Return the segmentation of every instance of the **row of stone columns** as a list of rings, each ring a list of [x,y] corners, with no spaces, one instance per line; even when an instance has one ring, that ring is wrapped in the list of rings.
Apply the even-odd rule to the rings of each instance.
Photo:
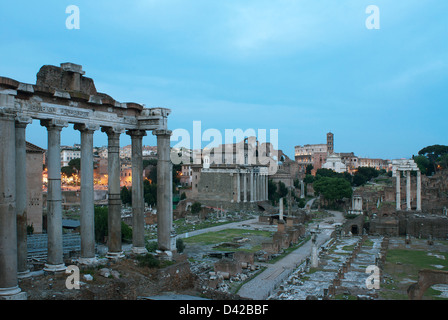
[[[245,202],[254,202],[268,200],[268,175],[263,173],[255,173],[253,171],[247,172],[236,173],[236,191],[237,197],[236,202],[239,203],[242,201]],[[242,185],[243,200],[241,200],[241,183]]]
[[[400,179],[402,171],[406,174],[406,210],[409,211],[411,210],[411,170],[402,170],[397,170],[396,175],[396,210],[401,210],[401,183]],[[421,212],[421,172],[417,169],[416,194],[416,210]]]
[[[27,252],[26,233],[27,221],[26,212],[27,204],[26,167],[26,125],[31,123],[32,119],[22,119],[3,107],[0,111],[0,195],[0,298],[17,297],[24,294],[18,286],[18,276],[27,273]],[[47,259],[44,269],[49,272],[65,271],[66,267],[63,260],[61,172],[60,152],[61,130],[68,126],[68,122],[55,120],[41,120],[41,125],[47,127],[48,139],[47,162],[48,174],[47,197],[47,223],[48,245]],[[81,124],[75,124],[75,129],[81,132],[81,251],[79,263],[90,264],[95,263],[94,209],[93,159],[93,134],[100,127]],[[121,241],[121,217],[119,144],[120,134],[124,131],[103,126],[102,131],[108,135],[108,201],[109,206],[108,223],[108,258],[118,258],[123,256]],[[156,130],[159,161],[158,168],[158,217],[159,249],[165,251],[174,249],[171,239],[172,223],[172,174],[170,158],[170,130]],[[145,253],[144,226],[144,208],[142,168],[142,137],[147,133],[143,130],[131,130],[127,132],[131,137],[132,142],[133,210],[133,252],[138,253]],[[8,95],[0,95],[0,105],[8,105]]]

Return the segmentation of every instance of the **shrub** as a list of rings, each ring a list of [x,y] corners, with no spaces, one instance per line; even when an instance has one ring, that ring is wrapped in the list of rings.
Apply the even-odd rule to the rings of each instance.
[[[149,252],[156,252],[157,248],[158,250],[158,245],[157,241],[151,241],[147,243],[146,248]]]
[[[149,253],[145,254],[147,255],[136,256],[138,257],[136,258],[139,263],[139,265],[140,267],[157,268],[160,266],[160,261],[151,254]]]
[[[202,204],[201,206],[201,203],[197,202],[196,202],[192,204],[191,207],[191,212],[194,214],[196,214],[200,212]]]
[[[94,210],[95,238],[96,242],[104,243],[105,236],[108,236],[108,207],[102,207],[96,206]],[[121,237],[123,241],[128,241],[132,240],[132,229],[127,225],[123,222],[121,222]]]
[[[177,252],[182,253],[184,251],[185,247],[185,245],[182,239],[180,238],[179,237],[176,241],[176,246]]]

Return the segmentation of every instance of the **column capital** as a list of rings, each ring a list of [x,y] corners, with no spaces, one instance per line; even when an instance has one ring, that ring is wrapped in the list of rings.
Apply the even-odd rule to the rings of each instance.
[[[143,130],[138,129],[134,130],[130,130],[126,131],[126,134],[130,136],[132,137],[130,138],[137,137],[142,137],[147,135],[146,130]]]
[[[68,126],[68,122],[64,120],[56,119],[49,119],[45,120],[40,120],[41,127],[42,126],[47,127],[48,131],[50,129],[53,129],[62,130],[63,128]]]
[[[152,133],[153,135],[160,136],[166,135],[170,136],[172,135],[172,131],[171,130],[163,129],[156,129],[158,130],[153,130]]]
[[[0,117],[9,119],[10,120],[15,120],[16,115],[13,109],[11,108],[4,107],[0,107]]]
[[[27,116],[25,116],[18,114],[15,119],[16,123],[16,127],[20,127],[25,128],[27,125],[32,123],[32,118]]]
[[[103,127],[102,126],[101,131],[104,132],[109,136],[116,135],[120,136],[119,135],[125,132],[125,129],[122,127]]]
[[[99,125],[95,124],[87,123],[77,123],[74,125],[74,129],[83,132],[93,133],[94,131],[99,130]]]

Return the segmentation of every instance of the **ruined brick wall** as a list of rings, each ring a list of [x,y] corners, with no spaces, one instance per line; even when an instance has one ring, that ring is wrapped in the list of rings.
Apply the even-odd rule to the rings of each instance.
[[[214,271],[217,272],[225,272],[230,274],[230,276],[233,276],[237,274],[242,272],[242,267],[241,262],[234,259],[228,259],[224,258],[214,264]]]

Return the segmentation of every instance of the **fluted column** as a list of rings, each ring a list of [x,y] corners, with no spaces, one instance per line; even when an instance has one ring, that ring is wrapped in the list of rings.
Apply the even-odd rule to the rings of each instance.
[[[44,270],[50,272],[55,272],[64,271],[66,267],[63,260],[63,247],[62,224],[62,202],[61,179],[61,170],[60,147],[61,134],[62,128],[68,126],[68,122],[56,120],[41,120],[41,125],[47,128],[48,135],[47,158],[48,177],[47,192],[47,223],[48,245],[47,263],[45,265]]]
[[[259,199],[258,198],[258,186],[259,180],[258,182],[259,175],[260,174],[256,173],[254,175],[254,200],[256,203]]]
[[[411,175],[410,177],[411,171],[407,170],[409,171],[406,171],[406,210],[409,211],[411,210]]]
[[[416,210],[419,211],[421,211],[422,210],[421,205],[421,173],[418,169],[417,174],[417,192],[416,196],[417,200],[417,206]]]
[[[396,210],[401,210],[401,184],[400,179],[401,171],[397,170],[396,171]]]
[[[241,188],[240,184],[241,186],[240,177],[240,173],[238,173],[240,172],[236,173],[237,190],[237,203],[240,203],[241,201]]]
[[[170,158],[170,137],[172,132],[168,130],[156,130],[152,132],[157,136],[157,151],[158,155],[157,172],[157,220],[158,244],[159,250],[166,252],[169,255],[171,251],[175,249],[175,245],[172,240],[172,230],[173,217],[172,198],[172,164]]]
[[[12,299],[20,295],[25,295],[18,286],[17,269],[17,231],[16,206],[16,194],[15,171],[16,167],[15,150],[15,116],[8,109],[14,105],[14,96],[0,94],[0,197],[0,299]]]
[[[81,137],[81,207],[80,223],[81,243],[81,255],[79,261],[82,264],[94,264],[97,260],[95,256],[95,245],[94,222],[94,184],[93,151],[93,136],[95,131],[100,128],[83,124],[77,124],[73,127],[81,132]]]
[[[132,146],[132,197],[133,229],[133,244],[132,251],[137,254],[144,254],[148,252],[145,246],[144,212],[144,201],[143,178],[142,142],[143,136],[146,136],[146,131],[142,130],[131,130],[126,133],[131,136]]]
[[[247,202],[247,172],[244,172],[243,175],[243,201],[246,202]]]
[[[31,118],[23,117],[16,117],[15,130],[15,142],[16,170],[15,168],[16,176],[16,203],[17,225],[17,245],[18,277],[26,277],[30,271],[27,265],[27,257],[28,253],[27,246],[27,210],[28,206],[27,199],[28,189],[27,191],[26,160],[26,126],[33,121]]]
[[[120,186],[120,159],[119,155],[120,141],[120,134],[124,131],[120,128],[102,128],[102,131],[107,133],[108,139],[108,249],[107,258],[121,258],[125,256],[122,251],[121,232],[121,209]]]
[[[250,172],[250,202],[254,202],[254,173],[252,169]]]

